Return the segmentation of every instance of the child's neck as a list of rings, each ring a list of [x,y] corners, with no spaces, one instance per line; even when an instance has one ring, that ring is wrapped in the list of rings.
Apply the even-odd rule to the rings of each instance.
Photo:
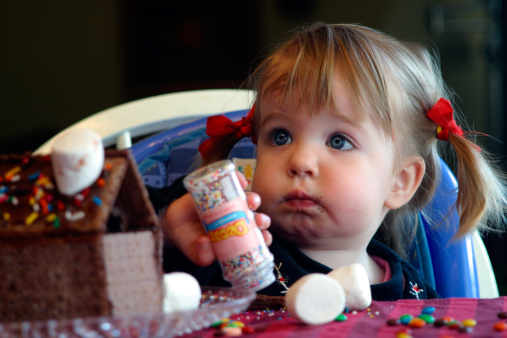
[[[364,251],[329,250],[315,249],[305,249],[301,248],[301,251],[314,260],[319,262],[333,269],[335,269],[355,263],[363,265],[367,272],[370,284],[374,284],[383,283],[385,276],[385,271]]]

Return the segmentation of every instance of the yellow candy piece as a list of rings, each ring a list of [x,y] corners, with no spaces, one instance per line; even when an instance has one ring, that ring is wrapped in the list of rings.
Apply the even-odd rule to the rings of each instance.
[[[396,338],[412,338],[412,336],[404,332],[401,332],[396,334]]]
[[[38,215],[38,213],[36,212],[31,213],[26,219],[25,222],[26,225],[30,225],[37,219]]]
[[[475,319],[466,319],[462,321],[462,324],[466,327],[475,327],[477,323]]]
[[[243,328],[246,325],[243,322],[239,321],[231,321],[233,322],[229,323],[229,325],[233,325],[237,327]]]

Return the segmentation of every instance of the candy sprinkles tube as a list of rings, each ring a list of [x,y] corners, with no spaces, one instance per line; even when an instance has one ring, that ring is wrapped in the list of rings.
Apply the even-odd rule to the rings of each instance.
[[[265,288],[275,281],[273,257],[266,245],[262,235],[255,222],[252,211],[248,207],[245,194],[239,183],[234,164],[228,160],[223,160],[199,169],[187,176],[184,180],[184,185],[190,193],[195,203],[199,215],[211,240],[214,250],[223,272],[224,279],[230,282],[234,288],[251,289],[255,291]]]

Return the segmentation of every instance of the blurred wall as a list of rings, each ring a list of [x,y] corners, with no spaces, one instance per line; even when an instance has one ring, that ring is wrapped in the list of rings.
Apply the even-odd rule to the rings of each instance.
[[[45,140],[67,126],[97,111],[125,101],[125,94],[121,23],[119,2],[97,0],[49,1],[23,0],[21,1],[0,1],[0,113],[2,117],[0,121],[0,153],[31,151]]]
[[[459,96],[459,104],[465,115],[471,117],[476,128],[502,139],[502,125],[489,114],[488,32],[484,31],[432,33],[429,28],[428,12],[431,5],[452,5],[463,1],[443,0],[439,1],[371,0],[341,1],[328,0],[312,1],[266,0],[244,5],[226,1],[219,5],[219,11],[210,13],[210,8],[196,9],[194,5],[163,1],[75,0],[70,2],[26,0],[0,2],[0,41],[2,48],[0,67],[1,90],[0,111],[4,117],[0,123],[0,152],[31,150],[41,141],[69,125],[93,113],[117,104],[142,97],[181,90],[211,87],[238,87],[248,73],[250,65],[261,56],[288,31],[300,25],[316,21],[361,23],[389,33],[400,39],[436,45],[440,50],[444,77]],[[485,16],[482,11],[463,14],[463,20]],[[154,74],[143,78],[143,73]]]

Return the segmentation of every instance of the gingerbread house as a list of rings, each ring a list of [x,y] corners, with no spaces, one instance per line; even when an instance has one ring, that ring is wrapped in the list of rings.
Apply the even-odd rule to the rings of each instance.
[[[0,276],[0,322],[35,320],[156,313],[162,312],[162,234],[157,218],[130,152],[126,151],[106,151],[103,169],[98,179],[90,186],[72,196],[64,196],[56,189],[50,156],[0,156]]]

